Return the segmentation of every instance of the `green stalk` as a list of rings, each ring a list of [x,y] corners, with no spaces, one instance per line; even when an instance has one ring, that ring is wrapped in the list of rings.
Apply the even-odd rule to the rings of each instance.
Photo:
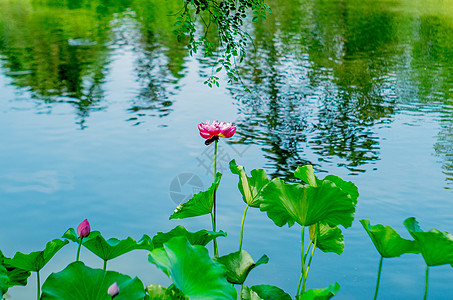
[[[76,261],[79,261],[80,250],[81,248],[83,237],[81,237],[80,240],[78,247],[76,258]]]
[[[244,211],[241,224],[240,239],[239,247],[239,251],[241,251],[243,240],[243,228],[246,215],[247,210],[249,206],[248,204],[247,204]]]
[[[303,279],[302,289],[303,293],[305,291],[305,287],[306,281],[312,260],[314,254],[315,248],[316,250],[317,237],[317,233],[315,230],[315,240],[313,244],[312,251],[309,260],[307,268]],[[316,229],[317,231],[317,226]]]
[[[104,260],[103,270],[106,271],[107,264],[107,260]]]
[[[213,206],[212,223],[214,233],[216,230],[216,190],[214,190],[213,197],[214,197]],[[214,181],[216,176],[217,170],[217,162],[216,164],[217,158],[217,153],[218,143],[218,139],[216,139],[215,142],[214,162]],[[214,239],[214,253],[215,257],[219,257],[218,252],[217,241],[218,240]]]
[[[377,279],[376,287],[375,291],[374,300],[378,299],[377,298],[378,291],[380,282],[381,273],[383,261],[383,256],[381,256],[379,264]]]
[[[37,300],[41,299],[40,298],[40,278],[39,271],[37,271]]]
[[[305,270],[304,251],[304,230],[305,226],[302,226],[301,241],[301,256],[302,268],[300,277],[297,290],[296,297],[304,293],[304,290],[299,294],[301,284],[302,280],[305,275]]]
[[[428,288],[428,281],[429,271],[429,267],[427,264],[426,271],[425,286],[424,300],[428,299],[427,298]]]

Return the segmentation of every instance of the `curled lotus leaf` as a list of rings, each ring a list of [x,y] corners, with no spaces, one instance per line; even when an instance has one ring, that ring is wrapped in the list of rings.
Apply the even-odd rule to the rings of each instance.
[[[404,225],[415,240],[419,246],[422,255],[425,261],[428,266],[435,266],[453,263],[453,235],[447,232],[442,232],[436,229],[432,229],[426,232],[422,230],[414,217],[404,220]]]
[[[200,230],[196,232],[189,232],[186,228],[181,225],[178,225],[170,231],[166,233],[158,232],[152,239],[153,246],[156,248],[162,247],[164,243],[165,243],[174,237],[181,236],[185,236],[189,241],[193,245],[200,245],[204,246],[214,239],[218,237],[225,237],[228,235],[222,231],[216,232],[205,230]]]
[[[248,300],[291,300],[291,296],[281,289],[275,286],[269,285],[256,285],[251,287],[245,286],[244,287],[241,294],[241,299]]]
[[[298,300],[326,300],[330,299],[335,296],[335,295],[340,289],[340,285],[336,282],[337,283],[333,284],[326,288],[315,289],[311,289],[306,291],[301,295],[296,298]]]
[[[408,240],[403,238],[391,227],[378,224],[372,226],[369,219],[361,219],[360,222],[368,234],[377,250],[381,256],[387,258],[398,257],[406,253],[412,253],[416,254],[420,253],[418,244],[414,241]]]
[[[244,250],[240,251],[235,252],[213,259],[216,261],[224,265],[227,269],[227,279],[230,283],[237,284],[243,284],[245,281],[250,271],[256,267],[262,264],[266,264],[269,260],[268,255],[264,255],[255,263],[249,253]]]
[[[344,238],[341,229],[336,226],[330,226],[324,223],[319,223],[310,226],[310,239],[314,242],[316,236],[316,247],[322,251],[326,253],[331,253],[329,252],[335,253],[339,255],[343,253],[344,247]]]

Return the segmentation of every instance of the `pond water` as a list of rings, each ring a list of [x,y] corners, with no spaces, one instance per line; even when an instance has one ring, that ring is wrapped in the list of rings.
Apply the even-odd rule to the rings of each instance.
[[[292,173],[298,165],[312,163],[321,178],[329,172],[357,184],[360,195],[353,227],[344,230],[345,248],[343,255],[316,253],[307,284],[309,288],[325,287],[338,281],[342,287],[335,299],[368,299],[373,297],[379,256],[358,220],[367,217],[374,223],[390,225],[406,238],[410,238],[402,223],[408,217],[415,216],[422,228],[453,232],[453,6],[452,0],[409,1],[405,0],[268,0],[273,12],[264,22],[250,23],[247,28],[254,40],[247,57],[238,67],[243,84],[230,84],[222,77],[220,88],[210,88],[203,84],[212,71],[212,58],[188,55],[183,44],[178,44],[172,32],[180,2],[171,0],[0,0],[0,215],[3,225],[0,235],[0,248],[6,256],[43,249],[46,241],[59,237],[68,229],[88,217],[93,230],[100,230],[105,237],[134,238],[169,230],[180,223],[193,231],[211,227],[208,216],[178,221],[168,219],[180,199],[212,181],[212,147],[205,146],[195,125],[206,120],[232,121],[239,127],[234,137],[220,142],[220,169],[224,174],[218,193],[219,229],[228,232],[228,238],[219,240],[220,254],[236,251],[244,204],[236,187],[238,178],[228,171],[228,161],[234,158],[247,169],[264,168],[270,176],[293,180]],[[300,226],[277,228],[264,213],[251,209],[246,220],[244,247],[256,260],[265,252],[271,261],[250,274],[247,284],[274,284],[294,296],[300,273]],[[425,265],[421,255],[409,255],[384,261],[379,295],[381,299],[420,299],[424,291]],[[146,251],[137,251],[109,262],[109,268],[141,278],[144,283],[171,284],[165,275],[148,262]],[[429,299],[453,299],[453,269],[449,266],[431,268]],[[62,249],[43,271],[43,277],[60,270],[73,259],[77,247],[72,244]],[[8,299],[31,299],[35,298],[36,278],[31,276],[28,286],[11,288]],[[84,250],[80,257],[91,267],[101,267],[103,263]],[[185,184],[179,192],[177,180],[191,176],[201,181],[192,186]]]

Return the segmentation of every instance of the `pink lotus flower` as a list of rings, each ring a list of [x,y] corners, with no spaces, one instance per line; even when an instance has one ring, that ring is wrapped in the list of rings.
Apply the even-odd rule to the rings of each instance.
[[[210,125],[208,120],[206,123],[200,123],[198,126],[199,132],[200,130],[200,135],[205,139],[210,139],[216,136],[219,137],[229,138],[233,136],[236,130],[236,126],[233,126],[232,123],[228,123],[215,121],[211,124]]]
[[[113,283],[108,289],[108,294],[113,298],[119,294],[119,287],[117,283],[117,282]]]
[[[90,225],[87,219],[86,219],[80,223],[77,229],[77,233],[80,238],[87,237],[90,233]]]

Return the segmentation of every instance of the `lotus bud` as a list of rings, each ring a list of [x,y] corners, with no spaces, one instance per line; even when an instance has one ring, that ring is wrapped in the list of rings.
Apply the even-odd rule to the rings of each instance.
[[[112,298],[112,299],[119,294],[119,287],[117,283],[118,282],[113,283],[108,289],[108,293]]]
[[[90,225],[87,219],[86,219],[80,223],[77,229],[77,233],[80,238],[87,237],[90,233]]]

